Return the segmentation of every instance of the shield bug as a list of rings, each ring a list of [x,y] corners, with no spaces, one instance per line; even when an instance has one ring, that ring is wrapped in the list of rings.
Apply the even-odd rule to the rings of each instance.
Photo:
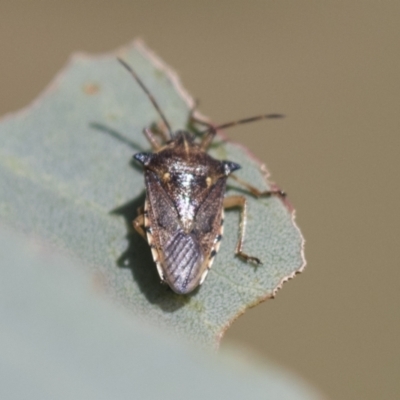
[[[144,133],[152,148],[153,152],[142,152],[134,155],[134,159],[143,166],[146,190],[146,197],[144,207],[139,208],[137,217],[133,222],[134,228],[149,244],[161,281],[167,283],[172,290],[179,294],[187,294],[202,284],[218,251],[223,234],[224,208],[241,207],[241,214],[238,242],[234,253],[242,259],[257,264],[262,262],[256,257],[247,255],[242,249],[245,232],[247,205],[246,199],[243,195],[225,196],[227,178],[234,179],[256,197],[277,195],[281,197],[286,196],[281,190],[261,191],[231,174],[241,167],[237,163],[225,160],[221,161],[210,156],[207,151],[218,130],[241,124],[269,118],[280,118],[280,114],[268,114],[240,120],[217,126],[213,125],[194,117],[193,109],[189,116],[189,122],[204,125],[205,129],[198,140],[194,134],[186,130],[173,131],[155,99],[133,69],[124,60],[118,60],[127,69],[149,98],[167,129],[155,132],[148,128],[144,128]]]

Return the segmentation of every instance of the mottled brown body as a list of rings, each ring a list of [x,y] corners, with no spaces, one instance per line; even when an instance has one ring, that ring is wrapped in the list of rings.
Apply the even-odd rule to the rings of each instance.
[[[183,131],[178,131],[172,140],[155,153],[139,153],[134,157],[144,165],[146,190],[147,194],[144,213],[145,219],[144,223],[148,241],[152,249],[154,260],[156,262],[161,279],[169,284],[172,289],[178,293],[188,293],[201,284],[205,277],[219,248],[219,243],[222,237],[223,219],[223,201],[228,174],[241,167],[233,162],[215,160],[205,152],[190,133]]]
[[[194,135],[186,131],[172,132],[167,120],[153,97],[134,71],[123,61],[119,60],[131,73],[138,83],[146,93],[163,120],[168,132],[160,131],[164,142],[159,142],[151,130],[145,128],[144,132],[153,149],[153,153],[138,153],[133,157],[144,166],[146,197],[144,209],[140,209],[138,217],[133,221],[134,228],[148,241],[162,282],[167,283],[174,292],[181,294],[187,294],[202,284],[218,251],[223,234],[224,208],[241,207],[240,233],[235,253],[244,260],[260,264],[260,259],[248,255],[242,251],[243,241],[245,232],[247,204],[245,196],[235,196],[225,197],[226,183],[229,176],[233,178],[255,196],[285,195],[280,191],[266,191],[262,192],[230,174],[241,167],[234,162],[216,160],[206,152],[218,129],[224,128],[265,118],[277,118],[281,115],[271,114],[245,119],[215,127],[190,115],[188,120],[208,126],[200,141],[196,142]]]

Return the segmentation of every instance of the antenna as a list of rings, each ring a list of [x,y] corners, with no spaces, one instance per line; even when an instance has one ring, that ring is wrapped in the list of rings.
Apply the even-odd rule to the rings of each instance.
[[[131,74],[136,81],[146,94],[162,119],[167,128],[169,132],[170,137],[172,137],[172,130],[165,116],[161,110],[157,102],[153,96],[147,88],[133,69],[123,60],[119,58],[116,59],[131,73]]]
[[[259,120],[266,119],[273,119],[284,118],[284,114],[268,114],[264,115],[261,115],[243,119],[238,120],[213,127],[212,127],[200,133],[205,134],[213,130],[215,131],[232,127],[237,125],[242,124],[259,121]]]
[[[223,129],[235,126],[241,124],[258,121],[264,119],[269,119],[282,118],[285,116],[281,114],[268,114],[264,115],[261,115],[243,119],[220,125],[215,127],[211,126],[207,129],[199,133],[204,135],[201,145],[202,149],[207,149],[216,135],[217,131]]]

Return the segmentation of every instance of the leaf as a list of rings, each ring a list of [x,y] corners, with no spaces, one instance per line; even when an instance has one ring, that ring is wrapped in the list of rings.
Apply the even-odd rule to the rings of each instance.
[[[166,67],[139,41],[115,53],[95,57],[77,53],[41,97],[26,109],[2,119],[0,126],[0,221],[27,233],[46,240],[71,254],[93,274],[111,298],[140,316],[206,346],[215,346],[231,322],[247,308],[273,296],[282,283],[304,267],[303,239],[293,220],[293,212],[278,198],[255,199],[248,195],[248,219],[245,251],[260,258],[264,264],[257,268],[234,257],[234,250],[238,235],[239,212],[233,211],[226,212],[224,240],[213,267],[201,288],[188,296],[177,295],[161,284],[147,244],[132,228],[132,221],[144,200],[143,172],[130,161],[133,153],[150,149],[142,133],[143,128],[159,121],[159,117],[146,96],[129,74],[116,61],[117,54],[133,66],[155,97],[175,130],[186,126],[188,114],[193,102],[182,88],[175,74]],[[241,164],[240,177],[263,189],[269,188],[265,168],[242,147],[220,139],[210,152],[217,158],[226,158]],[[229,193],[239,192],[233,183]]]
[[[90,289],[90,278],[79,263],[70,261],[39,241],[28,240],[22,235],[0,228],[0,257],[2,264],[0,271],[0,399],[27,399],[34,400],[59,399],[158,399],[173,400],[185,397],[195,400],[212,399],[251,399],[270,398],[276,400],[313,400],[321,397],[305,384],[281,370],[264,365],[251,365],[237,354],[231,353],[228,358],[200,352],[187,344],[173,340],[161,332],[156,331],[125,311],[117,308],[98,293]]]

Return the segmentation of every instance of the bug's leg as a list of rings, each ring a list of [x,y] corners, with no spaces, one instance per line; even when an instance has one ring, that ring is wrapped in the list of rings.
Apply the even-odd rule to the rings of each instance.
[[[216,133],[216,132],[213,125],[207,121],[204,120],[195,116],[194,114],[198,105],[198,101],[196,100],[195,99],[195,103],[191,110],[190,110],[188,118],[188,125],[195,123],[206,127],[207,129],[203,138],[201,144],[202,149],[205,150],[208,148],[212,141]]]
[[[193,123],[201,125],[206,127],[207,129],[208,130],[201,132],[197,132],[200,133],[204,133],[203,139],[202,139],[201,143],[201,147],[203,150],[207,150],[207,149],[216,135],[216,131],[211,123],[195,116],[194,114],[198,105],[198,101],[196,99],[194,105],[191,109],[189,113],[188,120],[188,124],[189,126],[193,124]]]
[[[161,144],[158,141],[155,136],[155,133],[153,132],[148,128],[144,128],[143,132],[150,143],[153,150],[153,151],[157,151],[161,148]]]
[[[280,190],[273,190],[261,191],[236,176],[237,175],[232,174],[228,176],[233,179],[248,190],[252,195],[258,198],[259,197],[264,197],[277,196],[281,198],[285,198],[286,197],[286,193]]]
[[[144,213],[143,208],[139,208],[138,210],[138,214],[139,214],[133,221],[133,226],[136,231],[147,241],[147,238],[146,233],[144,229],[144,222],[145,224],[144,217]]]
[[[262,264],[260,260],[256,257],[250,256],[242,251],[245,233],[245,229],[247,221],[247,202],[245,197],[240,195],[235,195],[224,198],[223,207],[226,208],[241,207],[241,212],[239,230],[240,230],[239,235],[239,239],[235,250],[235,254],[239,257],[246,261],[253,262],[257,264]]]
[[[194,105],[191,109],[189,113],[188,120],[188,125],[190,125],[192,123],[196,123],[200,125],[204,126],[210,129],[214,126],[210,123],[209,122],[197,117],[194,115],[198,106],[198,100],[195,100],[195,104]]]
[[[217,132],[212,125],[207,131],[200,144],[202,150],[206,151],[212,142]]]
[[[217,132],[214,128],[214,126],[208,122],[193,116],[191,116],[191,120],[196,123],[200,124],[207,127],[208,128],[200,144],[201,148],[205,151],[206,151],[212,142]]]
[[[159,122],[152,124],[151,128],[153,135],[156,135],[160,137],[161,139],[161,143],[163,144],[171,140],[171,138],[167,128],[164,122],[163,121],[159,121]]]
[[[258,121],[264,119],[270,119],[281,118],[284,116],[280,114],[267,114],[265,115],[261,115],[243,119],[231,122],[216,126],[214,125],[206,124],[204,125],[208,125],[208,129],[201,133],[205,135],[201,144],[202,149],[205,150],[208,148],[216,134],[217,131],[239,125],[252,122]]]
[[[167,130],[162,128],[158,128],[160,129],[158,131],[163,140],[164,144],[165,143],[170,140],[171,140],[170,135],[169,137],[169,133],[167,133]]]

